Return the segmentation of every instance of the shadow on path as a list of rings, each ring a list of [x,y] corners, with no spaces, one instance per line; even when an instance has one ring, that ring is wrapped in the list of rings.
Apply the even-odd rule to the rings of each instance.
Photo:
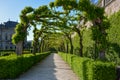
[[[35,66],[34,66],[27,72],[20,76],[17,80],[79,80],[78,78],[73,72],[67,64],[62,60],[58,54],[53,54],[53,53],[50,55],[42,61]]]

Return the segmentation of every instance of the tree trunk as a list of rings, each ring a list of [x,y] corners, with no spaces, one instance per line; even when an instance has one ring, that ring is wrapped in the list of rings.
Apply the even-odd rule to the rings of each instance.
[[[75,30],[77,33],[79,37],[79,45],[80,47],[79,52],[81,57],[83,57],[83,42],[82,44],[83,40],[83,37],[79,29],[80,28],[75,28]]]
[[[81,33],[80,34],[80,29],[79,32],[77,32],[79,36],[79,43],[80,49],[79,50],[81,58],[82,56],[83,58],[83,42],[82,44],[83,40],[83,37]]]
[[[99,53],[99,58],[102,60],[106,59],[105,58],[105,50],[101,50]]]
[[[47,48],[47,43],[45,41],[44,48],[44,52],[46,52],[48,47]]]
[[[40,52],[42,52],[43,40],[41,38],[40,47]]]
[[[38,52],[41,53],[41,48],[40,50],[41,46],[41,42],[39,42],[38,48]]]
[[[71,47],[70,53],[73,54],[73,50],[74,46],[73,48],[72,38],[70,36],[69,39]]]
[[[73,47],[74,49],[73,45],[71,35],[66,33],[66,36],[70,42],[70,48],[71,46],[70,50],[70,54],[73,54]]]
[[[43,53],[44,51],[44,40],[42,40],[42,46],[41,47]]]
[[[70,52],[69,51],[69,45],[67,41],[66,46],[66,53]]]
[[[37,44],[35,40],[33,43],[33,54],[35,55],[37,51]]]
[[[61,45],[62,51],[65,52],[65,48],[64,41]]]
[[[100,36],[98,35],[95,41],[96,49],[97,49],[95,54],[98,54],[98,57],[103,60],[104,58],[105,60],[105,55],[106,45],[103,43],[107,42],[106,37],[106,32],[102,24],[102,19],[98,18],[93,21],[94,26],[99,27],[97,29],[99,32],[95,34],[100,34]],[[99,38],[98,39],[98,37],[99,37]],[[98,43],[98,41],[99,41],[99,42]],[[101,45],[101,46],[100,47],[100,45]]]
[[[17,55],[21,55],[23,50],[23,41],[21,41],[17,43],[16,46],[16,53]]]

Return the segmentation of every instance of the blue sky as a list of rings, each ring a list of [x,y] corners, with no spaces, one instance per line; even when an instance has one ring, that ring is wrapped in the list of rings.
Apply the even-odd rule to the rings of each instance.
[[[14,21],[19,21],[19,15],[22,9],[24,9],[25,6],[30,6],[34,8],[36,8],[42,5],[45,5],[50,4],[48,3],[55,0],[0,0],[0,23],[1,23],[5,22],[9,20]],[[30,34],[27,38],[29,39],[27,40],[32,40],[33,38],[32,34],[33,36],[32,31],[30,31],[29,34]]]

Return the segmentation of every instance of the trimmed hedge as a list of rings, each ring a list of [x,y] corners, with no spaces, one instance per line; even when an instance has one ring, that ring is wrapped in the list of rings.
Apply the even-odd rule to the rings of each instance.
[[[32,66],[36,63],[38,62],[50,54],[49,52],[47,53],[42,53],[38,54],[38,52],[35,56],[32,54],[25,54],[21,56],[16,57],[18,56],[14,55],[12,55],[4,57],[0,57],[0,79],[12,79],[17,77],[21,74],[28,70]]]
[[[0,51],[0,57],[3,56],[8,56],[15,53],[14,51]]]
[[[69,54],[65,54],[60,52],[58,54],[70,65],[73,70],[80,78],[80,80],[115,80],[116,77],[115,64],[110,62],[94,61],[94,60],[87,58],[83,58],[73,55]]]

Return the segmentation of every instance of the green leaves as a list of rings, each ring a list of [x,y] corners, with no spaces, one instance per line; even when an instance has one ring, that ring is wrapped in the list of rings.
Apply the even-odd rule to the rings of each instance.
[[[32,7],[28,6],[26,7],[21,11],[21,15],[26,15],[28,13],[32,12],[34,9]]]
[[[55,0],[54,4],[56,5],[54,6],[62,6],[62,2],[63,4],[64,0]]]
[[[110,26],[109,30],[107,30],[108,34],[109,41],[112,43],[115,43],[119,45],[120,47],[120,26],[119,28],[120,24],[120,11],[110,16],[109,20],[111,25]]]
[[[16,44],[20,41],[24,40],[27,34],[26,30],[25,32],[24,29],[24,25],[19,23],[19,24],[16,25],[15,31],[16,33],[12,36],[12,40],[13,44]]]
[[[30,22],[33,17],[34,19],[34,16],[30,14],[35,10],[31,7],[25,7],[21,12],[20,18],[20,22],[17,26],[16,24],[15,32],[16,32],[12,37],[12,41],[15,45],[16,44],[20,41],[22,41],[26,38],[27,34],[27,29],[29,26],[29,22]]]
[[[54,3],[55,2],[50,2],[49,4],[50,8],[53,8],[55,6]]]
[[[89,8],[91,8],[91,4],[90,0],[79,0],[79,4],[77,5],[80,7],[78,7],[81,11],[85,11]]]
[[[75,8],[77,8],[77,4],[76,0],[55,0],[55,6],[62,6],[64,10],[71,10]]]
[[[51,13],[49,9],[46,5],[42,6],[38,7],[40,8],[34,9],[31,7],[25,7],[21,12],[20,18],[20,22],[16,27],[15,32],[17,32],[13,35],[12,40],[13,43],[16,44],[20,41],[23,41],[27,35],[27,28],[31,26],[29,25],[36,26],[37,23],[35,22],[47,22],[47,19],[45,18],[51,17]]]
[[[111,63],[106,63],[108,62],[103,63],[103,62],[98,61],[94,63],[93,68],[93,80],[107,80],[107,79],[111,80],[115,80],[116,76],[115,75],[116,73],[115,68],[115,64]]]
[[[79,2],[78,7],[79,5],[78,10],[79,10],[85,13],[84,15],[88,18],[88,19],[93,20],[97,18],[98,18],[98,17],[103,19],[104,17],[104,8],[98,7],[96,5],[92,4],[90,0],[79,0]]]
[[[36,9],[35,8],[34,14],[39,15],[44,12],[49,11],[47,6],[46,5],[42,5],[44,6],[41,6]]]

